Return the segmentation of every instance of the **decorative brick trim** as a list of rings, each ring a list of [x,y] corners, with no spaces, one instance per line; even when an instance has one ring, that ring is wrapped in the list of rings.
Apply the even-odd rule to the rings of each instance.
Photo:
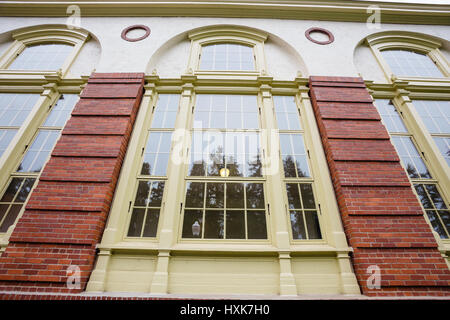
[[[80,292],[84,290],[94,265],[96,251],[95,246],[100,241],[107,218],[117,181],[140,102],[143,95],[144,73],[110,73],[104,74],[94,73],[89,80],[73,113],[52,153],[51,158],[44,169],[39,182],[31,195],[23,215],[19,220],[11,236],[9,244],[0,259],[0,290],[13,291],[46,292]],[[79,266],[81,273],[81,289],[69,290],[66,285],[67,278],[66,271],[69,265]]]
[[[389,139],[389,134],[382,124],[381,119],[361,78],[337,77],[310,77],[310,93],[314,110],[332,178],[345,230],[349,243],[354,249],[352,261],[357,278],[363,293],[370,296],[450,296],[450,271],[439,251],[430,227],[426,222],[421,207],[401,166],[399,158]],[[381,270],[381,289],[368,288],[367,281],[371,273],[366,269],[372,265],[377,265]]]

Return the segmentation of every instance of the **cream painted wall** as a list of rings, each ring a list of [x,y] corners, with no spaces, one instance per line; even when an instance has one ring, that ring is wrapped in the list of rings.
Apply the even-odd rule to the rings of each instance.
[[[101,58],[95,68],[97,72],[150,72],[156,67],[161,77],[174,77],[185,71],[189,46],[185,35],[192,29],[208,25],[233,24],[256,28],[269,33],[269,39],[267,43],[266,58],[268,62],[268,73],[277,79],[292,80],[299,70],[305,75],[357,76],[360,71],[354,65],[354,55],[359,66],[369,61],[368,52],[353,53],[360,40],[372,33],[391,30],[399,30],[420,32],[448,40],[450,26],[408,25],[385,24],[379,29],[368,29],[365,23],[314,21],[303,20],[299,21],[272,19],[209,18],[177,17],[88,17],[81,19],[81,26],[89,31],[97,37],[101,46]],[[0,26],[0,42],[3,38],[2,35],[18,28],[43,24],[65,24],[66,18],[30,18],[4,17]],[[121,31],[126,27],[135,24],[146,24],[153,31],[147,39],[137,42],[127,42],[120,38]],[[325,46],[313,43],[306,39],[303,32],[311,27],[321,27],[330,30],[335,35],[335,42]],[[98,55],[99,51],[85,49],[76,65],[71,70],[71,75],[89,74],[91,67],[85,63],[94,55]],[[381,80],[378,73],[366,66],[369,80]],[[164,45],[168,55],[162,58],[160,48]],[[5,45],[0,43],[1,53],[6,49]],[[154,57],[150,63],[151,57],[156,53],[160,55]]]

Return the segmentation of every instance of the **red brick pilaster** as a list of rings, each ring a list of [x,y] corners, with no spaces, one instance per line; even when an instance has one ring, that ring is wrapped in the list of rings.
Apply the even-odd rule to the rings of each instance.
[[[116,184],[133,126],[136,114],[143,94],[144,74],[138,73],[94,73],[89,79],[73,112],[58,141],[34,191],[31,195],[23,215],[18,222],[13,232],[8,246],[0,259],[0,290],[75,292],[83,291],[93,268],[96,253],[95,245],[100,241],[109,211]],[[81,273],[81,288],[77,290],[68,290],[66,285],[67,277],[66,270],[71,265],[79,266]]]
[[[373,296],[392,295],[450,295],[450,272],[438,249],[430,227],[426,222],[420,205],[413,191],[395,150],[389,140],[389,135],[384,126],[362,79],[345,77],[310,77],[310,94],[338,201],[347,238],[354,251],[352,260],[358,281],[364,294]],[[370,265],[377,265],[381,270],[381,289],[370,289],[366,283],[370,274],[367,269]]]

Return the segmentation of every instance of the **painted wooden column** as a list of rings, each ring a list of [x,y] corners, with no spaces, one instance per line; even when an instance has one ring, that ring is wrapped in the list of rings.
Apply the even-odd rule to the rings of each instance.
[[[279,135],[275,125],[274,108],[270,84],[273,79],[270,77],[259,77],[260,87],[260,92],[262,101],[261,112],[265,125],[262,131],[263,146],[266,146],[264,161],[264,168],[267,181],[266,187],[270,205],[270,221],[274,236],[273,243],[279,250],[280,284],[280,295],[297,295],[297,287],[295,279],[292,272],[290,253],[290,238],[289,227],[286,216],[287,214],[282,195],[280,191],[284,192],[285,188],[282,182],[281,173],[281,165],[279,157]]]

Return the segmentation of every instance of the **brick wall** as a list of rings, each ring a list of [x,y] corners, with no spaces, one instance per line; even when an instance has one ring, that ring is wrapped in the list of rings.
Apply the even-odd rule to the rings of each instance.
[[[136,114],[143,94],[144,74],[130,73],[109,74],[97,73],[91,76],[73,112],[58,141],[34,191],[31,195],[23,215],[17,223],[5,252],[0,258],[0,290],[51,292],[79,292],[84,290],[95,261],[95,245],[100,242],[110,207],[116,184],[133,126]],[[71,265],[77,265],[81,271],[81,288],[77,290],[67,290],[67,268]]]
[[[332,178],[347,238],[354,251],[352,259],[355,272],[360,286],[364,294],[371,296],[396,296],[429,295],[437,296],[450,294],[450,272],[438,249],[430,227],[426,222],[420,205],[413,191],[395,150],[389,140],[389,134],[382,124],[381,119],[361,78],[333,77],[310,77],[310,93],[314,110]],[[377,265],[381,270],[381,289],[369,289],[367,281],[371,273],[366,269],[372,265]]]

